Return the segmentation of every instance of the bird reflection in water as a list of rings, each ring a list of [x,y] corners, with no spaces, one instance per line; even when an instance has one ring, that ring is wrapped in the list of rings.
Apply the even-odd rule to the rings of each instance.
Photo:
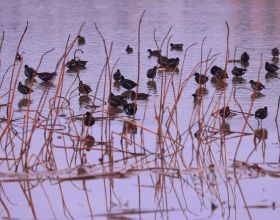
[[[124,121],[123,126],[123,128],[122,133],[125,134],[137,134],[137,128],[136,124],[134,120],[130,120],[132,121]]]
[[[234,86],[246,84],[247,82],[244,78],[240,77],[233,77],[232,79],[232,83]]]
[[[265,162],[265,153],[266,145],[266,141],[268,137],[268,130],[264,128],[259,128],[254,131],[254,146],[255,144],[254,150],[256,151],[257,149],[257,147],[261,142],[262,146],[262,150],[263,162]],[[250,156],[252,154],[251,152]]]
[[[253,94],[252,92],[251,99],[256,99],[261,98],[266,96],[262,93],[260,92],[254,92]]]
[[[87,95],[82,95],[84,96],[80,96],[79,99],[79,103],[80,107],[84,107],[88,106],[91,102],[91,98]]]
[[[120,81],[116,80],[115,82],[114,80],[113,87],[118,89],[116,90],[119,91],[120,91],[121,87]]]
[[[33,84],[37,82],[38,81],[34,78],[27,78],[26,80],[25,78],[24,84],[30,87],[32,87]]]
[[[156,82],[154,81],[147,81],[147,88],[150,90],[154,90],[152,91],[156,92],[157,88]]]
[[[277,72],[267,72],[265,75],[266,82],[267,81],[269,81],[276,78],[279,79],[280,79]]]
[[[227,86],[228,85],[224,79],[217,79],[216,77],[212,77],[210,81],[212,85],[213,85],[215,89],[220,90],[225,90]]]
[[[42,89],[51,88],[55,88],[55,84],[54,86],[53,82],[49,81],[45,82],[43,82],[39,83],[39,88]]]
[[[20,100],[19,100],[18,104],[18,108],[21,109],[28,106],[29,101],[31,105],[33,101],[28,99],[29,98],[24,98]]]
[[[86,150],[89,151],[90,151],[93,146],[94,146],[95,142],[95,138],[93,136],[89,135],[88,135],[82,140],[84,145],[86,146]]]

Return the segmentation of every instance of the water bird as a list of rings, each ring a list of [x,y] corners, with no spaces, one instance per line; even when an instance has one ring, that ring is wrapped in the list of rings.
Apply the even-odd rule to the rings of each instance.
[[[196,72],[194,75],[195,76],[195,80],[198,84],[203,85],[205,85],[207,82],[208,81],[208,77],[205,75],[200,74]]]
[[[137,86],[137,82],[136,84],[134,81],[127,79],[124,78],[124,76],[121,76],[120,79],[120,83],[122,87],[128,90],[132,89]]]
[[[137,111],[137,104],[133,102],[132,103],[128,103],[126,100],[123,105],[123,108],[126,114],[130,116],[135,115]]]
[[[137,93],[137,100],[147,100],[151,95],[144,93]],[[136,92],[135,91],[131,91],[131,100],[134,100],[132,101],[136,100]]]
[[[219,110],[219,114],[222,118],[226,118],[230,117],[231,113],[229,106],[225,106],[227,107],[224,107]]]
[[[157,57],[161,56],[161,50],[154,50],[148,49],[147,52],[149,53],[149,57],[153,56]]]
[[[126,54],[129,54],[133,53],[133,48],[128,45],[127,46],[125,51],[128,53]]]
[[[120,79],[122,75],[119,69],[117,69],[117,71],[113,74],[113,78],[115,81],[120,80]]]
[[[174,44],[172,43],[170,44],[171,50],[182,50],[183,48],[183,44]]]
[[[242,75],[244,75],[246,71],[247,70],[243,68],[239,68],[235,66],[234,67],[232,70],[232,74],[236,77],[242,77]]]
[[[176,68],[179,64],[180,59],[178,57],[176,58],[171,58],[167,60],[167,66],[172,68]]]
[[[154,80],[155,76],[156,78],[157,70],[157,66],[154,66],[154,67],[148,70],[146,76],[147,74],[147,78]]]
[[[249,56],[247,52],[243,52],[245,53],[242,53],[241,58],[242,59],[240,59],[242,63],[248,63],[250,57]]]
[[[249,82],[251,85],[251,87],[253,90],[258,92],[265,88],[265,87],[261,82],[253,81],[255,80],[250,80]]]
[[[111,93],[110,92],[109,99],[110,106],[115,107],[121,106],[125,104],[126,101],[125,100],[122,96],[118,95],[113,95],[115,94]]]
[[[37,73],[37,77],[39,77],[42,81],[47,82],[52,80],[57,74],[56,72],[51,72],[53,73],[47,72],[40,72],[42,73]]]
[[[85,84],[81,81],[80,80],[78,89],[80,93],[84,94],[88,94],[93,90],[86,84]]]
[[[275,58],[279,56],[279,49],[277,48],[273,48],[271,52],[272,56]]]
[[[18,89],[19,92],[25,96],[26,95],[31,93],[32,91],[33,93],[33,90],[27,86],[22,84],[20,81],[18,84],[17,90]]]
[[[210,72],[213,76],[216,76],[216,73],[223,70],[222,68],[215,65],[211,67]]]
[[[80,35],[77,36],[78,44],[79,45],[84,45],[86,42],[85,37],[84,37]]]
[[[35,77],[37,74],[36,70],[32,68],[27,65],[24,66],[25,71],[24,69],[24,75],[25,73],[26,77],[31,78]]]
[[[262,120],[266,118],[268,115],[267,107],[265,106],[264,108],[260,108],[256,110],[255,114],[255,118],[258,119],[260,119],[262,123]]]
[[[275,72],[280,68],[276,65],[271,63],[266,62],[265,65],[265,69],[269,72]]]
[[[85,126],[90,126],[94,125],[95,121],[95,120],[91,113],[90,112],[86,112],[85,116],[83,120],[83,122]]]
[[[164,66],[162,67],[166,66],[168,61],[168,57],[164,56],[159,56],[157,61],[159,65]]]

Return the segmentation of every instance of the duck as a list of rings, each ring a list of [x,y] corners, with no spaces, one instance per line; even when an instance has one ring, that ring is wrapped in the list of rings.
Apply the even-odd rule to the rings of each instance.
[[[85,84],[81,81],[80,80],[78,89],[80,93],[84,94],[88,94],[93,90],[86,84]]]
[[[123,105],[123,109],[128,116],[131,116],[136,114],[137,110],[137,104],[133,102],[132,103],[128,103],[126,100]]]
[[[136,84],[134,81],[127,79],[124,78],[124,76],[121,76],[120,79],[120,83],[122,87],[128,90],[132,89],[137,86],[137,82]]]
[[[32,68],[27,65],[25,65],[24,68],[25,69],[24,72],[25,76],[29,78],[32,78],[36,76],[37,74],[36,70]]]
[[[271,63],[266,62],[265,65],[265,69],[269,72],[275,72],[280,68],[276,65]]]
[[[242,59],[240,59],[242,63],[248,63],[249,59],[250,58],[248,53],[247,52],[243,52],[245,53],[242,53],[241,58]]]
[[[144,93],[137,93],[137,100],[147,100],[151,95]],[[136,92],[135,91],[131,91],[131,99],[132,101],[136,100]]]
[[[242,77],[242,75],[244,75],[246,71],[247,70],[243,68],[239,68],[235,66],[234,67],[232,70],[232,74],[236,77]]]
[[[227,107],[224,107],[219,110],[219,114],[222,118],[226,118],[230,117],[231,113],[229,106],[225,106]]]
[[[251,87],[253,90],[258,92],[265,88],[265,86],[260,82],[255,81],[257,82],[253,81],[255,80],[250,80],[249,82],[251,85]]]
[[[25,96],[26,95],[31,93],[32,91],[33,93],[33,90],[27,86],[22,84],[20,81],[18,84],[17,90],[18,89],[19,92]]]
[[[126,50],[127,54],[129,54],[133,53],[133,48],[128,45],[127,44]]]
[[[275,58],[279,56],[279,49],[277,48],[273,48],[271,52],[272,56]]]
[[[122,75],[119,69],[117,69],[117,70],[113,75],[113,79],[116,81],[120,80],[120,79]]]
[[[196,72],[194,75],[195,76],[195,80],[198,84],[203,85],[205,85],[207,82],[208,81],[208,77],[205,75],[200,74]]]
[[[94,125],[95,121],[95,120],[91,113],[90,112],[86,112],[85,117],[83,119],[83,123],[84,125],[89,127],[90,126]]]
[[[47,82],[52,80],[57,74],[56,72],[51,72],[53,73],[47,72],[40,72],[42,73],[37,73],[37,77],[39,77],[42,81]]]
[[[154,66],[154,67],[148,70],[146,76],[147,74],[147,78],[150,79],[154,80],[155,76],[156,78],[157,70],[157,66]]]
[[[147,52],[149,53],[149,57],[153,56],[157,57],[161,56],[161,50],[154,50],[148,49]]]
[[[85,37],[84,37],[80,35],[77,36],[78,44],[79,45],[84,45],[86,42]]]
[[[111,92],[109,96],[109,100],[110,106],[115,107],[121,106],[125,103],[125,99],[120,95],[115,95]]]
[[[170,44],[171,50],[182,50],[183,48],[183,44],[174,44],[172,43]]]

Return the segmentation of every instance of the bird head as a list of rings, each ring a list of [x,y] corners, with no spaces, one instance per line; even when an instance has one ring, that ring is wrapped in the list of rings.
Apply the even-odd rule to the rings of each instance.
[[[199,73],[196,72],[194,75],[195,77],[199,77]]]
[[[25,65],[24,68],[27,69],[28,67],[28,65]]]
[[[249,81],[250,85],[251,84],[255,82],[252,80]]]

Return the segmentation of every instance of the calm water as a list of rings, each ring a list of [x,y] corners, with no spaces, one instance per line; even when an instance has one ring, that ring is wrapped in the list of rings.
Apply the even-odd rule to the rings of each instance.
[[[141,52],[140,92],[148,92],[152,95],[147,104],[143,126],[152,131],[157,132],[154,105],[159,107],[162,73],[156,76],[156,88],[147,87],[146,71],[158,63],[156,59],[147,57],[147,48],[156,49],[153,37],[154,28],[159,43],[172,25],[170,42],[184,43],[184,48],[197,42],[187,53],[182,75],[183,80],[187,78],[200,60],[200,48],[203,38],[207,37],[204,43],[203,55],[205,59],[211,48],[211,55],[218,54],[214,64],[224,67],[226,46],[226,20],[230,26],[229,46],[231,59],[237,45],[237,59],[244,50],[250,54],[250,65],[242,83],[237,85],[232,79],[231,70],[234,64],[227,64],[230,77],[226,91],[227,100],[233,87],[237,88],[237,100],[247,112],[252,101],[249,80],[257,80],[261,54],[263,58],[260,80],[266,87],[261,98],[256,99],[253,106],[253,113],[257,108],[268,106],[269,115],[262,124],[268,131],[268,138],[263,144],[265,151],[264,155],[260,144],[250,157],[248,163],[258,163],[264,170],[279,172],[279,143],[277,127],[274,121],[280,89],[279,75],[268,75],[264,68],[265,61],[271,61],[271,48],[280,46],[280,1],[208,1],[144,1],[70,1],[15,1],[0,2],[0,32],[5,31],[5,38],[1,54],[0,78],[13,61],[17,44],[28,19],[29,27],[20,49],[24,54],[24,64],[36,67],[43,53],[55,47],[55,50],[45,57],[38,71],[53,71],[59,58],[63,53],[68,35],[73,39],[77,33],[82,22],[86,22],[81,34],[86,37],[86,45],[79,47],[85,52],[78,57],[89,61],[85,70],[81,71],[80,78],[95,90],[98,84],[103,86],[105,78],[97,82],[105,60],[103,43],[94,26],[96,22],[109,45],[114,42],[110,62],[111,68],[119,58],[116,68],[120,69],[124,76],[133,80],[137,80],[137,32],[139,19],[143,10],[146,10],[141,27]],[[174,153],[174,142],[167,143],[165,151],[175,156],[165,158],[164,162],[157,155],[156,136],[149,132],[144,133],[142,140],[139,127],[135,137],[135,142],[153,153],[145,157],[134,157],[116,162],[110,167],[107,162],[103,167],[98,161],[103,146],[97,146],[95,151],[87,152],[87,174],[94,175],[105,173],[120,172],[128,174],[125,178],[110,177],[93,180],[57,181],[56,177],[67,178],[76,174],[77,170],[73,168],[80,163],[73,163],[69,166],[66,161],[73,156],[73,152],[54,147],[57,172],[50,172],[43,166],[38,167],[39,172],[30,174],[30,178],[43,178],[45,181],[21,181],[9,182],[20,177],[11,175],[14,169],[10,170],[7,162],[1,158],[0,172],[1,192],[1,216],[7,217],[7,210],[14,219],[31,219],[35,216],[39,219],[88,219],[92,218],[105,219],[240,219],[265,219],[279,219],[280,213],[278,206],[280,202],[279,179],[271,175],[258,173],[255,169],[238,169],[238,182],[234,177],[232,165],[235,151],[240,138],[232,138],[226,141],[226,167],[220,160],[220,140],[213,141],[211,145],[212,156],[207,153],[209,145],[204,143],[205,158],[204,164],[199,166],[197,161],[190,165],[193,149],[197,147],[186,134],[194,107],[192,95],[198,87],[193,79],[189,79],[177,107],[178,115],[178,126],[184,140],[182,153]],[[119,135],[123,130],[123,122],[112,120],[111,129],[114,139],[113,148],[134,152],[136,146],[127,144],[121,145]],[[254,148],[253,135],[242,139],[236,160],[245,161]],[[38,78],[33,87],[31,109],[36,109],[45,87]],[[43,130],[37,129],[31,143],[31,154],[38,155],[43,143]],[[77,81],[72,89],[71,107],[75,115],[82,114],[88,110],[79,105],[79,97],[75,89]],[[204,98],[205,111],[210,102],[216,103],[222,92],[219,92],[212,98],[216,89],[212,82],[207,83],[208,94]],[[239,114],[227,121],[231,130],[241,132],[244,122],[243,115]],[[24,108],[21,96],[17,91],[14,106],[14,117],[22,118],[25,112],[17,111]],[[61,134],[53,134],[53,146],[70,146],[77,140],[61,139]],[[89,132],[98,141],[102,141],[101,130],[102,124],[99,120]],[[73,125],[67,119],[70,115],[69,111],[65,111],[66,118],[59,118],[57,123],[71,126],[65,133],[75,134]],[[135,121],[141,126],[146,102],[139,102]],[[75,74],[65,73],[64,82],[64,95],[75,79]],[[167,92],[166,105],[172,109],[174,102],[172,88]],[[10,70],[0,91],[0,96],[4,95],[9,88]],[[178,57],[183,60],[184,52],[169,51],[169,57]],[[6,142],[10,137],[4,136],[1,141],[1,155],[4,155]],[[134,53],[128,56],[124,50],[129,43],[134,49]],[[231,97],[229,104],[232,110],[240,111],[238,106]],[[181,75],[173,74],[174,85],[177,89]],[[206,119],[213,120],[214,103],[208,112]],[[116,160],[123,158],[123,154],[116,151],[111,159]],[[15,129],[21,132],[23,123],[19,121],[14,123]],[[255,129],[258,125],[254,117],[250,117],[249,123]],[[49,92],[49,98],[55,93],[57,78]],[[15,138],[15,151],[19,152],[20,140]],[[216,168],[215,172],[208,172],[209,164],[215,164]],[[112,86],[114,93],[119,94],[125,90]],[[22,69],[18,80],[25,82],[25,77]],[[103,95],[103,88],[99,87],[97,95],[100,99]],[[47,115],[50,109],[46,103],[43,112]],[[0,99],[0,104],[7,103],[7,96]],[[171,124],[171,130],[174,138],[175,125]],[[211,203],[215,204],[218,208],[212,212]],[[1,108],[1,117],[5,117],[5,109]],[[101,116],[100,108],[96,108],[96,115]],[[0,127],[1,133],[6,125],[2,122]],[[68,57],[72,58],[76,45]],[[143,153],[140,147],[136,149],[137,153]],[[29,160],[34,162],[34,157],[30,156]],[[277,208],[271,207],[274,201]],[[165,55],[166,49],[165,43],[163,50]],[[246,132],[253,132],[246,127]],[[195,125],[193,132],[198,129]],[[251,208],[246,209],[245,204]]]

